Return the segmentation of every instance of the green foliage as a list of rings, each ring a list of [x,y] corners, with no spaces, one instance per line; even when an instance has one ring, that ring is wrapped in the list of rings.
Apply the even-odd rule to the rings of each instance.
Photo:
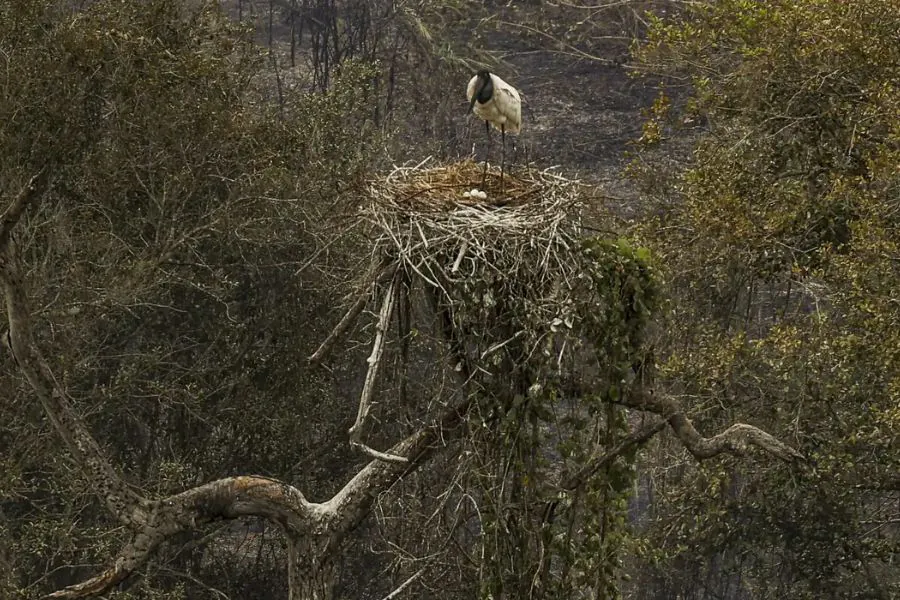
[[[657,216],[637,234],[661,256],[671,297],[662,344],[670,349],[661,370],[670,385],[694,398],[697,413],[718,404],[720,418],[697,417],[713,430],[734,419],[760,425],[797,445],[814,463],[811,471],[799,479],[774,466],[751,471],[699,472],[670,491],[671,511],[659,524],[683,532],[669,547],[672,563],[689,575],[666,582],[689,593],[692,577],[705,570],[736,574],[761,597],[891,597],[900,590],[900,580],[889,571],[900,542],[886,525],[896,518],[896,474],[900,461],[896,426],[900,369],[895,293],[900,277],[897,262],[900,125],[900,47],[896,42],[900,13],[896,3],[823,0],[757,3],[736,0],[695,5],[676,21],[655,20],[650,41],[638,53],[646,69],[690,78],[695,86],[682,112],[658,113],[656,121],[668,137],[679,137],[684,117],[709,125],[693,142],[692,161],[671,176],[675,186],[649,199]],[[649,194],[658,192],[659,166],[650,153],[633,168]],[[692,520],[677,516],[675,506],[691,506]],[[696,495],[697,487],[711,486],[712,494]],[[776,557],[781,569],[776,572],[769,557]]]
[[[644,247],[634,247],[629,240],[623,238],[613,241],[594,238],[584,241],[584,252],[590,268],[586,269],[596,289],[609,299],[604,303],[595,305],[603,306],[603,310],[592,310],[589,304],[582,305],[580,312],[585,316],[584,321],[587,334],[591,340],[600,364],[606,365],[607,380],[613,383],[622,381],[633,367],[638,367],[644,347],[644,335],[658,302],[657,283],[649,249]],[[615,393],[611,392],[610,400],[616,400]]]
[[[496,355],[480,364],[473,382],[478,394],[480,412],[473,424],[474,485],[482,490],[480,511],[484,564],[481,575],[481,597],[494,599],[503,595],[581,598],[619,598],[623,547],[628,538],[626,510],[634,482],[635,451],[625,452],[568,493],[554,487],[560,472],[576,473],[587,467],[602,449],[614,447],[630,430],[626,412],[614,404],[641,368],[645,351],[644,338],[657,302],[655,275],[647,248],[634,248],[628,240],[585,239],[579,251],[568,258],[576,264],[572,280],[544,282],[545,290],[536,289],[532,281],[519,282],[528,287],[512,295],[507,286],[517,285],[511,277],[472,281],[476,299],[462,307],[456,317],[462,331],[479,333],[463,339],[466,346],[476,340]],[[491,323],[493,336],[481,341],[486,323]],[[533,264],[528,257],[517,257],[524,264]],[[469,354],[483,357],[490,352],[480,351]],[[551,297],[550,305],[537,301]],[[548,310],[559,316],[548,319]],[[497,378],[482,373],[501,373]],[[497,349],[497,340],[507,342]]]

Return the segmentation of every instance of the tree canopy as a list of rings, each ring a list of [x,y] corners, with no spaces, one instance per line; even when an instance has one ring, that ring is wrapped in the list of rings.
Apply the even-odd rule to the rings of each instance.
[[[0,596],[14,598],[404,598],[892,598],[899,594],[900,406],[900,271],[900,4],[882,1],[526,2],[342,0],[85,2],[18,0],[0,5],[0,280],[4,292],[0,392]],[[503,187],[467,155],[497,152],[464,116],[464,84],[473,69],[520,75],[526,122]],[[590,124],[621,117],[643,125],[629,144],[594,139]],[[586,107],[570,100],[583,91],[600,102]],[[484,203],[462,193],[478,185],[489,197]]]
[[[698,473],[670,496],[674,508],[686,500],[706,517],[690,521],[673,515],[681,534],[668,541],[669,559],[692,565],[684,578],[668,582],[686,589],[704,588],[688,579],[705,571],[725,568],[741,575],[761,597],[893,597],[899,584],[891,572],[898,548],[895,530],[898,462],[898,356],[896,288],[900,146],[900,47],[897,43],[900,9],[895,3],[820,1],[792,2],[719,2],[692,6],[676,22],[657,19],[639,53],[642,67],[691,84],[688,97],[661,96],[645,134],[646,151],[632,165],[656,218],[638,226],[662,258],[672,293],[663,346],[668,352],[660,371],[700,408],[721,405],[719,415],[748,420],[792,440],[813,464],[805,476],[732,467]],[[681,167],[660,167],[659,143],[690,137],[691,156]],[[656,169],[666,173],[662,187]]]

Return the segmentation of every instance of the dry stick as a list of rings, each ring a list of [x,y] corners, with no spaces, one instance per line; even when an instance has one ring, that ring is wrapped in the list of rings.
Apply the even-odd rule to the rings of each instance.
[[[348,310],[339,322],[314,353],[308,357],[308,361],[314,364],[321,362],[330,352],[339,339],[347,332],[364,308],[368,300],[371,293],[372,287],[388,275],[393,276],[395,269],[390,269],[384,272],[384,263],[382,262],[373,270],[375,274],[372,278],[372,283],[366,286],[364,292],[360,294],[354,303]]]
[[[376,450],[361,442],[355,442],[351,441],[351,445],[372,458],[386,462],[390,462],[404,464],[410,461],[405,457],[387,453]]]
[[[451,269],[451,272],[454,273],[458,272],[461,262],[463,258],[468,247],[468,240],[464,240],[460,247],[458,255]]]
[[[398,396],[401,406],[407,406],[408,371],[409,357],[411,310],[411,282],[408,273],[401,271],[400,281],[397,292],[398,298],[398,335],[400,342],[400,372]]]
[[[523,335],[525,334],[524,330],[519,330],[512,336],[506,340],[498,343],[492,346],[481,354],[480,360],[483,360],[487,357]]]
[[[409,578],[396,589],[381,600],[392,600],[395,598],[405,589],[423,574],[426,569],[427,568],[423,567],[417,572]]]
[[[368,455],[378,459],[404,463],[409,461],[406,457],[395,456],[379,452],[365,445],[361,440],[364,423],[369,412],[378,372],[383,354],[385,335],[389,328],[396,297],[395,291],[397,286],[399,270],[395,270],[394,275],[384,295],[377,325],[371,354],[367,360],[369,366],[360,398],[358,412],[356,420],[349,432],[351,446],[359,448]]]

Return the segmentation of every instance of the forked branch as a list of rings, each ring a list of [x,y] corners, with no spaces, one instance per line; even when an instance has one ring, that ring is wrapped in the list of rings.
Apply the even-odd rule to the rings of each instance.
[[[362,291],[335,327],[312,355],[307,359],[314,364],[318,364],[330,353],[336,343],[345,335],[364,309],[372,293],[373,287],[383,280],[394,275],[394,269],[387,269],[383,261],[374,266]]]
[[[70,599],[90,597],[104,593],[133,574],[145,564],[162,542],[181,532],[215,521],[253,515],[263,517],[283,524],[290,533],[307,536],[317,526],[327,531],[327,520],[322,512],[315,509],[315,505],[307,502],[299,490],[281,481],[257,476],[240,476],[217,480],[152,503],[150,518],[120,551],[113,565],[86,581],[72,585],[47,595],[48,599]]]

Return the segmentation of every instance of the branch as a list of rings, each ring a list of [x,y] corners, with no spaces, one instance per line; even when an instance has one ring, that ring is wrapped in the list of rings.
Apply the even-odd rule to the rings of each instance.
[[[395,269],[385,269],[386,263],[382,262],[373,267],[369,282],[335,327],[313,354],[308,357],[309,363],[319,364],[330,352],[339,339],[347,332],[364,308],[367,303],[373,287],[388,276],[393,277]]]
[[[423,567],[409,578],[393,591],[383,598],[382,600],[392,600],[398,596],[410,585],[423,574],[426,569],[427,568]]]
[[[693,456],[699,460],[707,459],[723,453],[738,455],[744,455],[750,446],[755,446],[787,462],[805,460],[804,456],[789,446],[759,428],[743,423],[734,424],[723,432],[712,437],[706,438],[700,435],[674,398],[658,396],[641,388],[635,388],[618,402],[628,407],[654,413],[666,418],[673,431]]]
[[[4,285],[9,322],[9,338],[13,352],[19,366],[38,398],[46,415],[108,509],[124,524],[129,525],[143,522],[146,518],[146,501],[131,490],[114,469],[80,417],[73,408],[65,391],[57,381],[33,340],[23,285],[15,257],[8,246],[6,253],[0,254],[0,283]]]
[[[410,461],[404,457],[378,451],[361,442],[355,441],[351,441],[351,447],[358,449],[365,454],[373,458],[384,461],[406,464]]]
[[[300,491],[287,483],[260,476],[239,476],[214,481],[152,503],[148,520],[119,554],[114,565],[91,579],[50,594],[47,598],[84,598],[105,593],[144,565],[161,543],[181,532],[218,520],[257,516],[282,525],[289,534],[313,537],[331,537],[334,543],[360,523],[368,513],[375,498],[424,461],[437,446],[436,442],[446,437],[446,430],[451,429],[465,418],[470,402],[466,400],[449,409],[438,422],[415,433],[391,449],[393,455],[405,457],[409,462],[402,465],[377,459],[372,461],[365,467],[329,501],[321,504],[308,502]]]
[[[0,217],[0,254],[5,253],[9,244],[11,232],[17,224],[28,205],[41,196],[47,188],[49,183],[49,168],[45,165],[38,173],[32,176]]]
[[[321,362],[330,351],[335,344],[350,327],[362,311],[366,304],[370,294],[370,290],[366,289],[365,293],[361,293],[339,322],[314,353],[308,357],[308,361],[315,364]]]
[[[287,483],[260,476],[239,476],[214,481],[152,503],[150,518],[120,552],[112,566],[90,579],[47,595],[48,599],[69,599],[84,598],[105,593],[143,566],[163,542],[181,532],[213,521],[250,516],[262,517],[280,524],[294,534],[310,535],[315,531],[328,533],[328,513],[316,509],[317,505],[307,502],[300,491]]]
[[[387,455],[370,448],[362,442],[362,432],[370,407],[384,348],[385,335],[389,327],[393,312],[397,291],[396,285],[398,278],[399,270],[395,270],[394,275],[384,294],[371,353],[367,361],[369,366],[360,398],[356,421],[349,431],[351,445],[362,449],[368,455],[378,459],[406,463],[406,459],[402,457]]]
[[[441,418],[430,425],[419,430],[389,449],[388,454],[405,459],[404,464],[377,459],[370,462],[358,473],[333,497],[323,505],[338,518],[336,528],[341,533],[348,532],[361,522],[369,512],[374,499],[408,474],[414,471],[431,457],[438,448],[445,447],[466,428],[458,427],[465,419],[472,402],[472,397],[467,395],[459,403],[448,408]]]
[[[66,392],[56,379],[34,341],[24,284],[19,268],[11,233],[29,205],[46,189],[48,182],[46,168],[29,180],[29,181],[0,218],[0,283],[3,287],[9,323],[8,341],[18,365],[36,394],[48,418],[108,509],[125,525],[142,524],[146,519],[147,501],[132,491],[112,466],[80,417],[73,409]]]
[[[133,572],[147,561],[154,550],[162,540],[157,540],[152,544],[140,543],[146,541],[143,537],[130,541],[120,552],[113,565],[97,575],[83,582],[71,585],[46,595],[45,599],[76,599],[99,595],[109,590],[129,577]]]
[[[458,376],[462,398],[457,404],[449,406],[438,420],[412,434],[391,448],[388,453],[394,456],[404,458],[407,462],[403,464],[381,460],[374,460],[370,462],[324,505],[338,517],[337,531],[348,532],[358,525],[368,513],[375,498],[428,460],[438,449],[446,446],[466,430],[462,426],[475,397],[465,392],[470,368],[453,330],[452,319],[447,311],[439,308],[435,295],[430,293],[432,305],[438,313],[443,323],[443,329],[453,362],[462,366],[460,371],[452,370]]]
[[[564,478],[559,484],[560,489],[571,491],[580,487],[599,470],[609,465],[620,455],[634,446],[643,444],[654,436],[667,426],[668,422],[664,419],[650,426],[626,436],[613,448],[601,455],[596,454],[577,472]]]

